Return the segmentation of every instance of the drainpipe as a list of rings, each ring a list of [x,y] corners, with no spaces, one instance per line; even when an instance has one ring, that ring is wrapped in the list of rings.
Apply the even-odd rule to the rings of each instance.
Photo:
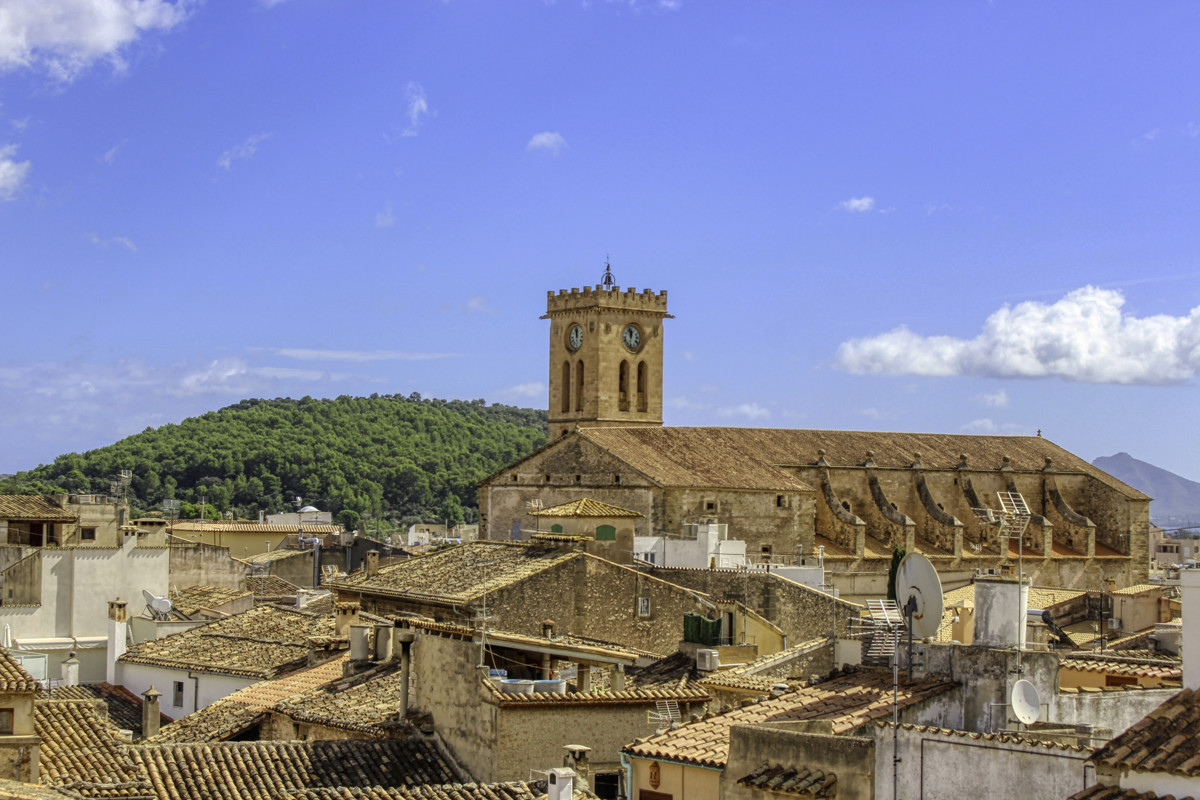
[[[627,800],[632,789],[632,766],[625,752],[621,751],[619,754],[619,758],[624,778],[623,785],[618,787],[618,800]]]

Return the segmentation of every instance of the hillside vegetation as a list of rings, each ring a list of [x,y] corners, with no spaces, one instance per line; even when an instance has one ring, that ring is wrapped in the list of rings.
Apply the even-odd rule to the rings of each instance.
[[[0,495],[59,490],[81,493],[105,493],[123,468],[133,472],[129,498],[134,510],[156,510],[166,498],[181,500],[181,518],[197,516],[202,495],[208,504],[208,516],[226,512],[252,519],[260,512],[293,511],[293,498],[335,513],[354,528],[360,515],[378,520],[471,522],[477,518],[477,481],[547,442],[547,412],[475,401],[426,400],[415,394],[408,397],[373,395],[367,398],[249,400],[175,424],[147,430],[103,448],[60,456],[52,463],[0,482]]]

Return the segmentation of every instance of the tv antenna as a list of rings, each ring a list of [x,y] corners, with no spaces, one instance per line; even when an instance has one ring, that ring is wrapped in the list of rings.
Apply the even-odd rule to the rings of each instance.
[[[129,469],[121,469],[117,478],[110,482],[109,493],[113,500],[119,502],[125,502],[127,499],[129,487],[132,481],[132,471]]]
[[[1010,706],[1015,716],[1019,722],[1027,726],[1037,721],[1040,714],[1041,704],[1039,692],[1033,683],[1025,679],[1020,679],[1014,683],[1010,696]]]
[[[1018,572],[1017,611],[1019,619],[1018,626],[1017,673],[1022,672],[1020,643],[1024,638],[1022,634],[1026,621],[1020,606],[1020,592],[1024,584],[1023,567],[1023,538],[1032,515],[1023,496],[1017,491],[997,492],[997,497],[1001,507],[999,512],[989,508],[973,508],[973,512],[983,521],[988,524],[1000,524],[998,538],[1005,541],[1005,556],[1007,560],[1009,543],[1014,537],[1018,543]]]
[[[173,609],[173,604],[169,597],[160,597],[144,589],[142,592],[153,619],[161,621],[170,620],[170,614]]]
[[[163,500],[161,506],[162,510],[167,516],[169,520],[173,522],[177,517],[180,506],[180,501],[177,499],[172,498]]]

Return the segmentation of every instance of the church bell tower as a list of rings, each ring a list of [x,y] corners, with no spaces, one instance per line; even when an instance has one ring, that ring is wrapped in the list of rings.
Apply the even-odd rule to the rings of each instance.
[[[607,265],[601,285],[548,292],[547,313],[541,318],[550,320],[549,373],[549,434],[552,441],[577,427],[622,426],[662,426],[663,320],[672,316],[667,313],[667,292],[641,291],[631,288],[621,291]]]

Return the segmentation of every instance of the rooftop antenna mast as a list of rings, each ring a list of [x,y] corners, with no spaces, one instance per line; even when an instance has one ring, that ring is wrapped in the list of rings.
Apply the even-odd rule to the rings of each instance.
[[[996,493],[1001,507],[999,512],[989,508],[975,508],[971,510],[986,524],[1000,524],[998,538],[1005,541],[1006,558],[1010,541],[1015,538],[1018,543],[1018,572],[1017,611],[1019,618],[1017,658],[1017,674],[1022,672],[1022,650],[1020,643],[1026,621],[1020,610],[1020,592],[1024,583],[1023,568],[1023,537],[1032,515],[1022,494],[1013,490]]]
[[[109,493],[115,502],[127,502],[128,490],[132,480],[132,471],[128,469],[122,469],[117,478],[110,483]]]

